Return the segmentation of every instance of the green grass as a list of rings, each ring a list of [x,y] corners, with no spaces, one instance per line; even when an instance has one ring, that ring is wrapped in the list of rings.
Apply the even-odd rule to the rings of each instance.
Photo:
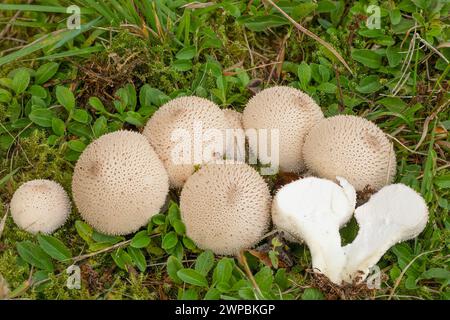
[[[107,7],[99,1],[83,0],[74,1],[82,10],[82,30],[64,30],[67,17],[63,10],[70,2],[54,0],[21,6],[15,0],[0,5],[0,74],[0,217],[4,216],[13,193],[23,182],[37,178],[49,178],[60,182],[69,192],[73,166],[85,146],[102,134],[120,129],[140,130],[155,110],[169,99],[182,95],[198,95],[212,100],[221,106],[242,110],[254,90],[277,84],[289,85],[305,91],[315,99],[326,115],[355,114],[376,122],[393,140],[397,158],[397,182],[405,183],[422,194],[430,208],[430,219],[426,229],[418,238],[395,246],[378,263],[384,275],[381,289],[374,292],[346,292],[344,298],[409,299],[449,299],[450,162],[449,64],[450,60],[448,14],[450,6],[443,1],[381,1],[381,29],[368,29],[365,24],[369,1],[292,0],[275,1],[281,9],[334,48],[345,60],[353,74],[328,50],[312,38],[301,32],[267,2],[221,1],[211,6],[185,7],[190,1],[179,0],[137,1],[117,0]],[[38,245],[38,238],[19,230],[9,216],[0,239],[0,273],[8,282],[14,297],[41,299],[93,299],[256,298],[309,299],[334,298],[329,289],[311,275],[309,251],[304,246],[283,244],[276,240],[265,240],[263,253],[256,257],[246,253],[246,261],[212,256],[195,248],[180,226],[176,193],[171,193],[174,202],[138,233],[125,238],[100,235],[83,223],[75,208],[66,226],[52,235],[70,250],[71,260],[90,253],[80,261],[83,283],[81,290],[67,290],[65,269],[72,261],[51,260],[53,272],[39,268],[18,253],[17,245],[26,240]],[[345,242],[357,231],[353,221],[342,231]],[[271,186],[278,177],[268,177]],[[285,266],[287,260],[293,260],[293,266]],[[263,265],[269,259],[271,267]]]

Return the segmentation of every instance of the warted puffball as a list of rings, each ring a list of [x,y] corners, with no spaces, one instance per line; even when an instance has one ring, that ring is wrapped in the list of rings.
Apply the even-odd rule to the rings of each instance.
[[[169,176],[170,183],[172,187],[179,188],[183,186],[189,176],[195,171],[195,167],[223,157],[225,153],[224,148],[225,144],[223,130],[228,128],[228,123],[222,110],[213,102],[203,98],[192,96],[186,96],[173,99],[159,108],[149,120],[143,132],[163,162]],[[196,132],[203,136],[207,131],[220,130],[223,136],[221,150],[219,150],[219,154],[214,150],[205,151],[208,142],[199,141]],[[184,151],[187,151],[186,159],[177,159],[179,155],[185,156]],[[196,157],[196,146],[200,151],[200,158]],[[199,137],[203,140],[205,137]]]
[[[194,241],[199,248],[212,250],[215,254],[228,255],[237,254],[240,250],[252,247],[259,241],[266,231],[270,222],[271,196],[267,185],[258,172],[248,165],[243,163],[237,164],[210,164],[202,168],[189,178],[181,192],[180,207],[182,219],[186,226],[187,235]]]
[[[70,199],[61,185],[56,182],[48,180],[39,179],[26,182],[16,190],[12,198],[10,205],[11,214],[14,221],[20,228],[28,232],[35,234],[40,232],[46,234],[51,234],[65,223],[70,213],[71,209]]]
[[[304,146],[304,162],[312,172],[320,177],[335,180],[337,176],[345,177],[359,192],[368,186],[372,189],[377,190],[390,183],[394,178],[396,171],[396,159],[394,150],[392,145],[381,129],[373,123],[363,118],[355,116],[338,115],[330,118],[324,119],[308,133]]]
[[[242,117],[243,117],[242,113],[236,111],[231,109],[223,109],[223,112],[227,121],[228,125],[228,128],[235,129],[241,129],[243,128],[242,121]]]
[[[298,172],[304,169],[304,165],[302,159],[302,151],[305,137],[309,130],[323,118],[323,114],[320,108],[310,96],[297,89],[284,86],[275,86],[261,91],[249,100],[243,113],[243,123],[245,129],[279,129],[279,149],[280,159],[279,163],[281,171],[288,172]]]
[[[72,190],[75,203],[82,217],[97,230],[108,235],[124,235],[134,232],[147,223],[152,216],[158,213],[165,202],[169,187],[167,173],[161,161],[144,136],[138,133],[129,131],[118,131],[104,135],[90,144],[81,155],[75,167],[72,183]]]

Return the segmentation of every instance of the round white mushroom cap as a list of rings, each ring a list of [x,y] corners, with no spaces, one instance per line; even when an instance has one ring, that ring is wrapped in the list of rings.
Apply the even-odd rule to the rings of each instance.
[[[157,153],[163,162],[169,176],[171,186],[177,188],[181,188],[189,176],[194,172],[197,165],[205,164],[218,159],[222,159],[225,153],[225,136],[223,130],[228,128],[228,123],[222,110],[213,102],[203,98],[192,96],[186,96],[173,99],[162,106],[157,110],[149,120],[143,132],[146,137]],[[213,145],[214,138],[205,136],[210,132],[214,132],[214,130],[219,131],[222,136],[220,151],[213,148],[208,149],[209,145]]]
[[[394,178],[396,171],[396,159],[393,146],[381,129],[371,122],[363,118],[355,116],[338,115],[333,117],[321,120],[307,135],[303,150],[304,160],[307,166],[312,172],[320,177],[332,180],[337,176],[345,177],[359,192],[367,186],[376,190],[391,182]]]
[[[249,100],[243,113],[243,123],[245,129],[279,129],[279,165],[281,170],[287,172],[298,172],[304,169],[302,154],[304,140],[308,131],[323,118],[323,114],[320,108],[310,96],[297,89],[284,86],[277,86],[264,89]],[[268,148],[271,154],[278,150],[270,151],[270,146],[271,136],[269,131]],[[260,161],[266,161],[259,155]]]
[[[161,161],[144,136],[138,133],[129,131],[118,131],[104,135],[90,144],[82,153],[75,167],[72,182],[72,190],[75,203],[82,217],[91,225],[100,232],[111,235],[124,235],[134,232],[147,223],[152,216],[158,213],[165,202],[169,187],[167,173]]]
[[[267,231],[270,221],[270,214],[271,196],[267,185],[258,172],[248,165],[243,163],[237,164],[212,164],[206,165],[189,178],[182,190],[180,202],[180,207],[182,219],[186,226],[187,235],[194,241],[199,248],[212,250],[215,254],[230,255],[237,254],[240,250],[250,248],[256,244]]]
[[[40,232],[46,234],[51,234],[65,223],[70,213],[71,209],[70,199],[61,185],[56,182],[48,180],[39,179],[26,182],[16,190],[12,198],[10,205],[11,214],[14,221],[20,228],[31,233],[35,234]]]

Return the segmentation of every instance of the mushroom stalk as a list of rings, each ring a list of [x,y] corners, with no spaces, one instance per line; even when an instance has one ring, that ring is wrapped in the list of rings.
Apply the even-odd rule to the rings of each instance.
[[[329,180],[310,177],[290,183],[279,190],[274,199],[272,213],[274,223],[278,228],[286,231],[298,239],[303,239],[311,250],[313,268],[327,276],[333,283],[341,284],[341,274],[346,262],[339,232],[340,227],[350,219],[356,205],[356,193],[353,187],[343,178],[338,178],[340,186]]]
[[[344,247],[347,263],[343,273],[343,280],[350,282],[357,280],[364,280],[372,268],[386,252],[391,247],[397,243],[411,239],[419,235],[425,227],[428,219],[428,210],[424,199],[416,192],[412,189],[402,184],[394,184],[385,187],[371,197],[367,203],[357,208],[355,212],[355,216],[359,226],[359,231],[357,236],[352,243]]]

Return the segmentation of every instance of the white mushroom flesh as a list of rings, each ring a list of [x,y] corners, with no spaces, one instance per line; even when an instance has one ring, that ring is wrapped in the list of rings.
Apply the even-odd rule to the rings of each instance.
[[[310,177],[287,184],[279,190],[274,199],[272,212],[273,222],[279,229],[287,231],[296,238],[304,240],[311,251],[313,268],[317,271],[324,274],[333,282],[339,284],[341,283],[341,273],[345,265],[345,257],[341,243],[339,229],[351,218],[356,202],[356,191],[344,178],[338,178],[340,186],[329,180]]]

